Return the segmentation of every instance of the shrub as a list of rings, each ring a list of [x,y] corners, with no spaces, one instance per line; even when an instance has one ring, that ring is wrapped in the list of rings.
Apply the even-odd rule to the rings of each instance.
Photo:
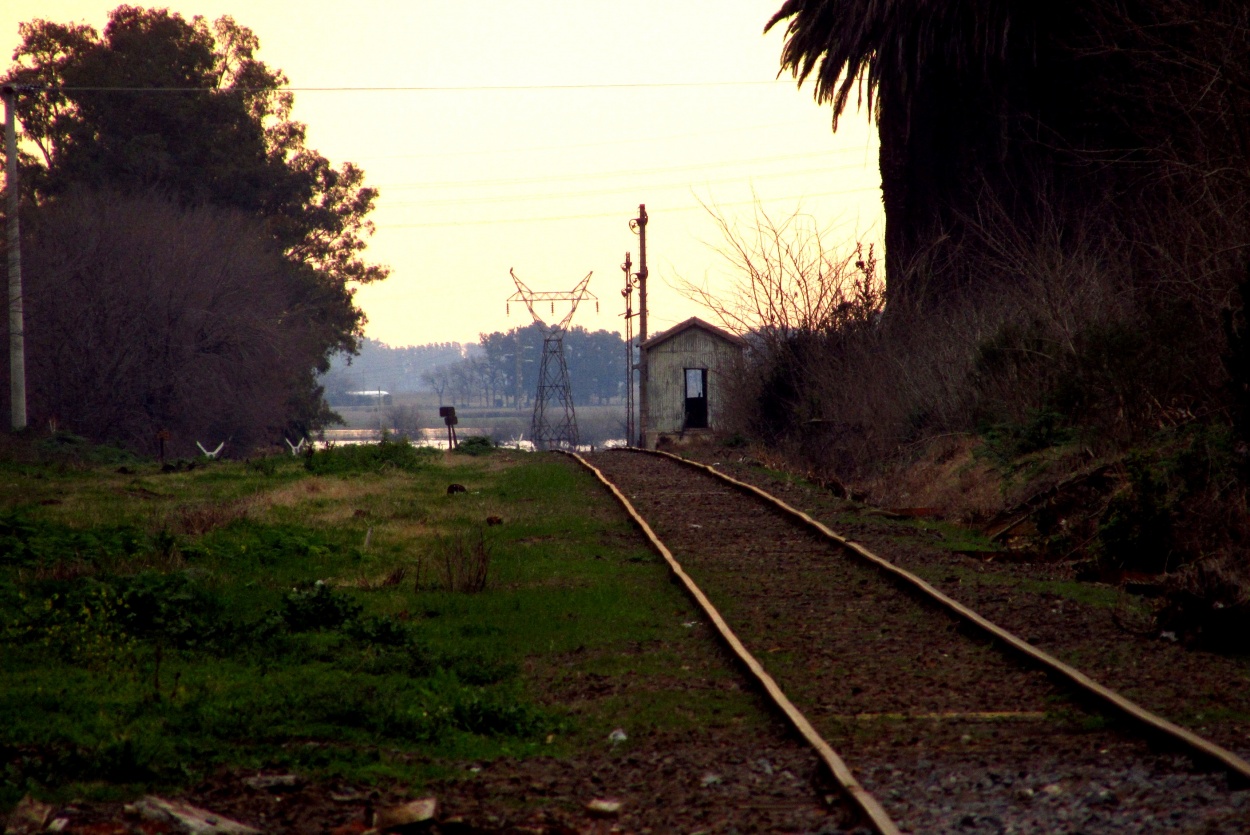
[[[1195,564],[1174,575],[1168,582],[1163,601],[1156,614],[1156,624],[1160,631],[1168,631],[1190,643],[1215,651],[1246,654],[1250,652],[1250,595],[1243,576],[1239,577],[1225,565],[1211,559]]]
[[[134,576],[117,578],[111,581],[120,598],[119,615],[120,625],[127,634],[141,640],[153,640],[172,647],[185,648],[213,644],[230,632],[230,625],[225,616],[225,608],[219,596],[195,582],[184,572],[169,574],[146,572]]]
[[[476,593],[486,590],[491,559],[491,547],[483,528],[479,526],[473,530],[457,532],[450,535],[435,537],[425,558],[418,564],[415,587],[418,591],[429,587],[429,574],[435,572],[441,575],[441,587],[453,592]]]
[[[455,452],[472,456],[476,456],[490,453],[494,451],[496,447],[491,438],[484,436],[470,436],[458,442]]]
[[[1112,498],[1099,528],[1095,547],[1100,563],[1106,568],[1125,569],[1155,573],[1167,570],[1173,559],[1174,544],[1172,512],[1173,508],[1166,485],[1142,458],[1131,458],[1128,463],[1129,488]]]
[[[363,609],[361,605],[342,594],[336,592],[322,581],[316,581],[293,590],[284,597],[281,615],[286,625],[295,632],[330,630],[336,629],[357,618]]]
[[[28,375],[45,383],[30,390],[29,414],[41,420],[55,416],[65,428],[97,440],[119,442],[131,449],[156,453],[158,430],[168,430],[168,453],[181,457],[195,454],[197,440],[211,447],[229,436],[227,452],[263,442],[272,428],[296,417],[301,398],[320,397],[312,391],[312,371],[339,342],[326,325],[330,317],[351,311],[350,293],[337,297],[319,288],[308,272],[291,267],[260,219],[217,207],[188,207],[155,192],[126,195],[75,190],[41,206],[33,215],[23,259],[26,267]],[[7,403],[7,366],[0,370],[0,402]],[[58,441],[62,453],[85,446]]]
[[[34,521],[26,509],[16,508],[0,513],[0,564],[33,565],[47,565],[72,559],[97,565],[120,559],[132,557],[152,550],[153,545],[150,537],[136,527],[128,525],[100,526],[87,530],[79,530],[55,522]]]
[[[132,652],[142,642],[173,649],[219,649],[237,633],[219,596],[182,573],[145,572],[131,576],[104,575],[74,580],[45,580],[30,585],[25,602],[9,630],[45,642],[47,646],[70,662],[90,665]]]
[[[304,459],[307,470],[320,475],[380,472],[390,469],[405,471],[416,471],[424,467],[436,452],[433,448],[413,446],[407,439],[402,437],[397,440],[385,436],[378,444],[359,444],[339,446],[328,446],[324,449],[311,451]]]

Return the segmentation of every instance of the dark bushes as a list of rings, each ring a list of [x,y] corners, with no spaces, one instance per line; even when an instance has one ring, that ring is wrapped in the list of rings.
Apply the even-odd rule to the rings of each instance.
[[[183,207],[156,195],[130,196],[76,191],[40,207],[28,224],[23,252],[28,377],[42,382],[28,391],[31,425],[55,424],[91,439],[119,442],[134,450],[156,453],[158,432],[165,430],[170,455],[195,456],[197,440],[212,448],[225,439],[228,455],[269,439],[293,416],[293,405],[310,396],[311,370],[322,362],[334,325],[324,314],[337,305],[312,274],[285,261],[257,219],[224,209]],[[7,405],[7,363],[0,371],[0,399]]]

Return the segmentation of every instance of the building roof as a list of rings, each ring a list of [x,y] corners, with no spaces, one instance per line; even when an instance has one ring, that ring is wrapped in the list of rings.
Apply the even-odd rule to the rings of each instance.
[[[696,317],[692,317],[667,330],[657,333],[642,343],[640,347],[646,350],[671,339],[692,328],[698,328],[716,337],[740,347],[745,347],[747,343],[740,337]]]

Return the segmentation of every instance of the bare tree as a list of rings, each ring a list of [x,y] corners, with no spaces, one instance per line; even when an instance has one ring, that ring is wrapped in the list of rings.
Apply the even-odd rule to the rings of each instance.
[[[451,381],[449,370],[449,366],[443,365],[422,373],[420,380],[437,393],[440,407],[444,405],[444,397],[449,388]]]
[[[714,247],[729,269],[729,285],[713,287],[678,278],[676,290],[705,306],[731,331],[752,335],[769,342],[783,342],[796,336],[835,329],[853,318],[872,318],[884,308],[884,286],[877,275],[874,248],[860,244],[839,250],[828,244],[829,231],[818,227],[813,217],[797,212],[777,220],[757,202],[749,225],[731,219],[710,207],[705,207],[722,234],[722,243]]]

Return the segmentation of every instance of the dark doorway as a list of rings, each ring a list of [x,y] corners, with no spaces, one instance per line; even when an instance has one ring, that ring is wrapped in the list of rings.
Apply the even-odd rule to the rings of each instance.
[[[685,429],[703,429],[708,427],[707,369],[701,368],[686,368],[685,373]]]

